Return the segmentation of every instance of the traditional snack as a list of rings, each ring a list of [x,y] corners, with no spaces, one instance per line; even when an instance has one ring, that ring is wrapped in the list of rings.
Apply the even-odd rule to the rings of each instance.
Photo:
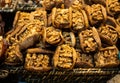
[[[106,16],[107,16],[105,8],[101,5],[99,4],[94,4],[90,6],[89,5],[85,6],[85,9],[89,19],[91,25],[95,25],[96,24],[101,23],[106,20]]]
[[[14,40],[15,38],[15,42],[16,40],[18,44],[19,42],[20,48],[20,49],[24,49],[30,47],[28,46],[32,46],[35,42],[39,40],[39,38],[43,33],[44,26],[45,27],[47,26],[47,22],[46,19],[47,19],[46,15],[46,11],[41,8],[42,9],[36,9],[36,11],[30,13],[22,12],[18,11],[16,14],[13,24],[13,26],[14,28],[6,34],[7,36],[6,38],[8,42],[11,42],[10,39],[12,36]]]
[[[72,13],[72,30],[78,32],[87,28],[88,28],[89,25],[87,16],[84,10],[80,9],[81,10],[77,10],[73,8]]]
[[[98,30],[101,40],[106,43],[110,45],[115,45],[118,39],[118,34],[114,27],[110,25],[106,24],[104,24],[100,26]]]
[[[2,15],[0,13],[0,36],[4,34],[4,29],[5,23],[2,18]]]
[[[19,26],[23,26],[28,23],[29,23],[30,17],[30,13],[25,12],[17,11],[14,19],[13,26],[14,28]]]
[[[30,15],[31,17],[30,16],[31,20],[38,20],[42,23],[40,23],[40,27],[46,27],[47,25],[47,11],[46,13],[45,9],[41,8],[36,8],[36,11],[30,13],[32,14]]]
[[[73,2],[71,6],[73,9],[82,9],[83,7],[83,2],[84,4],[83,0],[73,0]]]
[[[80,33],[79,34],[80,46],[82,50],[82,51],[87,53],[97,51],[101,46],[101,41],[98,34],[97,30],[93,27],[90,29],[85,30]]]
[[[116,46],[108,46],[110,47],[102,48],[94,55],[95,61],[95,66],[98,67],[115,67],[119,65],[118,52],[119,54],[119,52]]]
[[[64,41],[61,31],[62,30],[56,29],[53,27],[47,27],[46,29],[45,27],[43,38],[44,43],[47,42],[49,44],[54,45],[58,45],[63,44]]]
[[[54,7],[61,7],[64,2],[64,0],[43,0],[42,3],[43,7],[47,10],[50,10]]]
[[[72,12],[72,8],[71,7],[67,9],[53,8],[52,11],[52,17],[51,15],[52,21],[52,25],[57,28],[66,28],[64,29],[69,28],[71,28],[72,24],[72,14],[71,16]]]
[[[106,9],[108,14],[112,16],[117,15],[115,14],[120,14],[120,1],[118,0],[106,0]]]
[[[69,45],[73,47],[74,47],[76,43],[75,34],[72,32],[64,32],[62,33],[64,38],[64,43]]]
[[[74,48],[69,46],[70,45],[66,45],[64,44],[62,45],[57,47],[57,48],[53,57],[53,63],[55,68],[62,69],[72,69],[74,67],[77,56],[76,58],[76,52]]]
[[[16,35],[15,37],[19,42],[18,41],[20,48],[21,49],[25,49],[29,47],[34,45],[36,41],[37,42],[38,41],[40,36],[41,36],[42,32],[42,30],[40,26],[40,21],[38,20],[34,20],[33,22],[29,23],[22,28]]]
[[[5,64],[10,65],[19,65],[23,63],[23,57],[22,53],[21,53],[19,48],[17,44],[15,43],[11,45],[7,48],[7,49],[5,53]]]
[[[77,57],[75,65],[75,67],[79,68],[77,67],[81,68],[85,68],[94,67],[93,62],[93,56],[91,54],[83,53],[80,49],[76,49]]]
[[[51,69],[51,64],[50,55],[54,53],[53,52],[48,50],[46,50],[39,48],[30,48],[32,49],[28,49],[27,52],[25,60],[25,69],[29,70],[30,71],[47,71]]]
[[[6,35],[6,39],[10,44],[11,41],[10,40],[11,36],[13,38],[15,38],[15,36],[24,26],[30,22],[30,13],[22,12],[18,11],[15,16],[13,24],[13,26],[12,30],[9,31]]]

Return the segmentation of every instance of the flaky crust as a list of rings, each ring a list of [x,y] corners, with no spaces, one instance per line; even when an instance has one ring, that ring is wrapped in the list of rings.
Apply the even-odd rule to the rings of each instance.
[[[74,67],[77,56],[76,58],[76,52],[74,48],[69,46],[70,45],[60,45],[62,46],[58,46],[53,57],[53,64],[55,68],[62,69],[72,69]],[[67,63],[60,64],[60,57],[62,61],[62,58],[64,59],[63,60],[66,59],[65,61]],[[66,58],[68,57],[69,58],[71,58],[70,62],[68,65],[67,60],[70,60]],[[71,61],[72,59],[72,63]],[[62,53],[62,51],[63,51],[63,52]],[[68,53],[67,54],[67,52],[68,52]],[[69,55],[69,53],[70,53],[70,54]],[[63,53],[63,56],[62,55]],[[66,56],[67,57],[65,57],[65,56]],[[68,62],[69,62],[70,61],[68,61]]]
[[[119,65],[118,54],[119,52],[116,46],[108,46],[110,47],[102,48],[101,48],[99,52],[96,53],[94,57],[95,59],[96,68],[97,67],[115,67]]]
[[[79,34],[80,46],[83,51],[83,52],[87,52],[87,53],[96,51],[101,48],[101,41],[97,31],[93,26],[91,29],[87,29],[83,31],[80,33]]]
[[[106,20],[107,14],[105,9],[104,6],[103,6],[99,4],[94,4],[90,6],[88,5],[85,6],[85,9],[88,17],[91,25],[94,25],[98,23],[104,22]]]
[[[119,0],[106,0],[106,9],[108,14],[112,16],[117,15],[115,14],[120,14],[120,4]]]
[[[67,9],[53,8],[52,11],[52,17],[51,15],[52,19],[52,25],[57,28],[66,28],[64,29],[69,28],[71,28],[72,24],[72,8],[71,7]],[[59,19],[58,20],[58,18],[59,18]]]

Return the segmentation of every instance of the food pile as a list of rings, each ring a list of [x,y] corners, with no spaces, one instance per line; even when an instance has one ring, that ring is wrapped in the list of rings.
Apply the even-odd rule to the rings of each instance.
[[[10,31],[6,33],[4,39],[6,42],[7,48],[4,54],[0,52],[0,56],[5,56],[3,62],[8,65],[23,65],[26,70],[33,71],[47,71],[53,69],[63,70],[77,68],[91,68],[95,67],[99,68],[104,67],[117,67],[120,63],[118,56],[120,47],[117,46],[117,42],[120,42],[119,40],[120,36],[120,4],[119,0],[91,0],[87,3],[83,0],[43,0],[40,2],[37,0],[33,1],[38,4],[38,2],[42,4],[42,7],[30,12],[25,12],[17,11],[15,16],[14,18],[13,27]],[[2,45],[3,45],[2,39],[0,39],[0,45]],[[1,48],[2,50],[4,49],[0,46],[0,50]]]

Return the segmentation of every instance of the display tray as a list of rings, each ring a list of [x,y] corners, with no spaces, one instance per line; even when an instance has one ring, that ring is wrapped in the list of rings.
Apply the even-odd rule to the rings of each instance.
[[[84,82],[82,83],[86,82],[89,83],[87,82],[92,83],[99,82],[103,81],[101,82],[104,83],[108,80],[110,79],[117,74],[120,74],[120,69],[118,67],[114,68],[78,68],[71,70],[58,70],[54,69],[47,72],[33,72],[25,70],[23,66],[18,66],[18,67],[3,65],[0,73],[0,79],[4,79],[2,78],[6,79],[4,78],[8,79],[8,77],[15,75],[16,77],[20,77],[20,78],[25,80],[28,83],[38,83],[42,81],[43,82],[66,82],[68,83],[75,82],[79,83],[77,82]],[[13,80],[15,80],[14,78]]]
[[[116,75],[116,74],[120,74],[120,64],[118,67],[112,68],[78,68],[70,70],[61,70],[53,69],[47,72],[37,72],[29,71],[25,70],[23,66],[10,66],[3,64],[1,65],[0,66],[0,81],[3,80],[8,81],[2,83],[9,83],[7,82],[14,83],[14,82],[12,81],[16,81],[15,83],[18,83],[18,78],[19,78],[27,82],[28,83],[41,83],[39,82],[48,83],[59,83],[63,82],[72,83],[106,83],[106,81],[110,79]],[[16,7],[14,4],[14,7],[8,8],[0,9],[0,11],[7,25],[5,25],[5,32],[7,32],[11,29],[12,25],[16,12],[17,11],[30,11],[34,10],[39,7],[41,7],[41,5],[35,5],[37,4],[32,5],[24,4],[19,5],[17,4],[19,3],[14,3],[18,5]],[[117,46],[120,51],[120,39],[118,39]],[[120,57],[120,52],[119,54],[119,59]],[[12,11],[16,10],[15,11],[15,12]]]

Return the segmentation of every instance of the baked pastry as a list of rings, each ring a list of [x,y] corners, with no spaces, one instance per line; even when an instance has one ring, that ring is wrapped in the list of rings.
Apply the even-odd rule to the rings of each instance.
[[[118,32],[116,30],[117,26],[115,22],[113,22],[115,21],[111,19],[113,18],[108,17],[110,18],[107,18],[106,22],[99,27],[98,30],[100,37],[103,42],[108,44],[111,45],[115,45],[118,39]]]
[[[47,26],[47,17],[46,12],[43,8],[39,8],[37,9],[36,10],[36,11],[30,13],[22,12],[18,11],[15,16],[13,24],[13,29],[6,34],[7,36],[6,38],[8,42],[9,40],[9,38],[12,37],[16,37],[24,32],[26,31],[24,30],[26,30],[28,26],[36,26],[39,28],[36,28],[37,33],[38,31],[41,35],[42,33],[43,28]],[[34,27],[31,28],[35,29]],[[28,35],[27,31],[26,34]]]
[[[10,65],[19,65],[23,63],[23,57],[22,53],[21,53],[18,45],[16,44],[18,43],[13,43],[11,46],[10,44],[5,53],[5,64]]]
[[[40,27],[46,27],[47,25],[47,13],[44,8],[36,8],[36,10],[30,13],[30,20],[38,20],[42,23],[40,23]]]
[[[53,55],[54,52],[47,50],[39,48],[30,48],[32,49],[28,49],[27,52],[25,60],[25,66],[24,64],[25,69],[29,70],[30,71],[36,71],[34,72],[38,71],[37,72],[43,71],[47,71],[51,69],[52,68],[51,65],[51,61],[50,56]]]
[[[9,42],[11,42],[10,39],[11,37],[15,38],[15,36],[24,26],[30,22],[30,13],[23,12],[19,11],[17,11],[13,22],[13,28],[7,33],[6,34],[6,38],[7,42],[11,43]]]
[[[73,47],[74,47],[76,43],[75,34],[72,32],[62,32],[64,39],[64,43],[69,45]]]
[[[116,46],[108,46],[110,47],[102,48],[94,55],[95,63],[95,67],[115,67],[119,65],[118,52],[119,54],[119,52]]]
[[[71,7],[67,9],[53,8],[52,11],[52,15],[51,13],[52,17],[51,15],[52,21],[52,25],[57,28],[65,28],[65,29],[67,28],[71,28],[72,24],[72,14],[71,16],[72,12],[72,8]]]
[[[81,9],[77,10],[79,9],[74,9],[73,7],[72,12],[72,30],[78,32],[87,28],[88,28],[89,25],[87,16],[84,10]]]
[[[94,4],[90,6],[88,5],[86,5],[85,8],[87,15],[91,25],[95,25],[96,24],[101,23],[106,20],[107,15],[106,12],[106,11],[103,5],[98,4]]]
[[[52,27],[49,27],[45,28],[43,38],[44,43],[47,42],[48,44],[55,45],[60,45],[64,43],[63,34],[62,36],[61,30],[57,29],[55,29],[55,28],[51,26]]]
[[[93,26],[91,29],[87,29],[79,33],[80,46],[82,50],[82,51],[87,53],[97,51],[100,47],[101,49],[101,41],[97,31]]]
[[[115,14],[120,14],[120,1],[118,0],[106,0],[106,9],[108,14],[112,16],[117,15]]]
[[[61,7],[62,5],[63,3],[64,5],[64,0],[43,0],[42,3],[43,8],[47,9],[45,10],[50,10],[54,7]]]
[[[38,20],[34,20],[33,22],[29,23],[22,28],[15,36],[15,40],[16,38],[19,42],[18,43],[20,47],[18,47],[22,50],[23,49],[29,48],[27,47],[33,46],[38,40],[39,42],[39,37],[41,36],[42,32],[42,30],[40,26],[40,21]]]
[[[77,57],[75,65],[76,68],[87,68],[94,67],[93,60],[93,56],[90,54],[84,53],[80,50],[82,49],[76,49]]]
[[[64,44],[59,46],[58,46],[53,57],[53,64],[55,68],[60,69],[72,69],[74,67],[77,56],[76,58],[76,52],[74,48],[69,46],[69,45]]]
[[[2,15],[0,13],[0,36],[4,34],[4,31],[5,23],[2,18]]]

